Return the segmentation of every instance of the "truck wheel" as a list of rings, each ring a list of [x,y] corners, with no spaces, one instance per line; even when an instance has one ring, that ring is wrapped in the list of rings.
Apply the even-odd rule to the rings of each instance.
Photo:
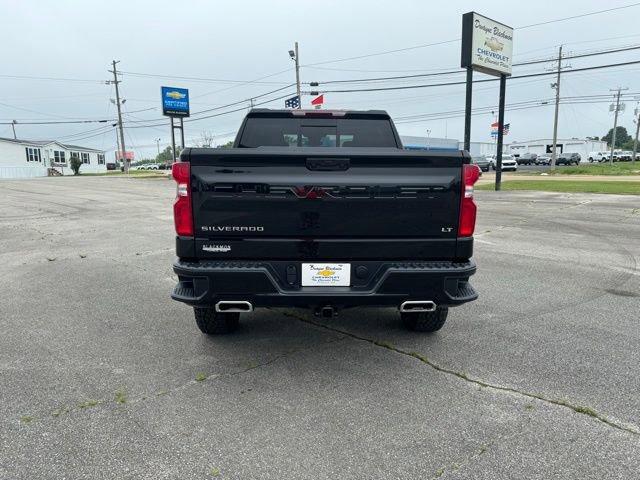
[[[214,335],[230,333],[236,330],[239,324],[239,313],[229,312],[216,312],[213,307],[194,307],[195,320],[198,327],[203,333],[210,335]]]
[[[430,333],[437,331],[442,328],[447,318],[448,312],[448,307],[437,307],[436,311],[431,312],[411,313],[401,312],[401,318],[406,328],[407,328],[413,331]]]

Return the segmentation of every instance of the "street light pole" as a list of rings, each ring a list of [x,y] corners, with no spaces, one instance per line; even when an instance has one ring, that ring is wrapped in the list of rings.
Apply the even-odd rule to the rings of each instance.
[[[301,95],[300,81],[299,68],[300,66],[299,61],[299,57],[298,42],[296,41],[294,46],[294,50],[289,50],[289,55],[291,59],[295,61],[296,84],[296,88],[299,105],[298,103],[298,109],[301,109],[301,102],[302,104]]]
[[[159,138],[158,138],[156,139],[157,149],[158,157],[160,154],[159,142],[162,140]]]

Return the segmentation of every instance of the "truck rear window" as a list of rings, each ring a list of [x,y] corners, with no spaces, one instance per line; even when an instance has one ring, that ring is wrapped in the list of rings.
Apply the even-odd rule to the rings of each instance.
[[[338,119],[280,118],[256,117],[248,117],[238,145],[242,148],[253,148],[262,146],[323,147],[384,147],[399,148],[389,119],[354,119],[350,118]]]

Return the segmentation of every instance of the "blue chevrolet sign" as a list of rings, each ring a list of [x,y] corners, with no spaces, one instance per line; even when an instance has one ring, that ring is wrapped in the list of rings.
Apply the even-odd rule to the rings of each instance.
[[[161,89],[163,112],[164,116],[181,117],[188,117],[190,113],[189,108],[189,96],[188,89],[162,86]]]

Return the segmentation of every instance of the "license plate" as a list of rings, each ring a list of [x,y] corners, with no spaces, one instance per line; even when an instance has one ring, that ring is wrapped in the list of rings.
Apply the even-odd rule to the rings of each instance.
[[[350,286],[350,278],[351,268],[349,263],[303,263],[301,271],[302,273],[301,282],[302,286]]]

